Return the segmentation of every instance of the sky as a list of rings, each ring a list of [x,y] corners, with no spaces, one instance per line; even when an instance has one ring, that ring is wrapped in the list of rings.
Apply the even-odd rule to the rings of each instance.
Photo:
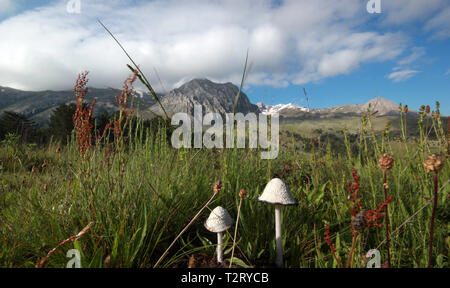
[[[130,62],[115,42],[99,24],[100,19],[119,40],[140,67],[157,91],[167,92],[194,78],[207,78],[215,82],[240,84],[247,51],[249,56],[249,69],[244,88],[252,103],[261,102],[268,104],[293,103],[303,106],[309,105],[303,93],[304,87],[308,94],[310,109],[339,105],[364,103],[375,97],[383,97],[398,103],[408,104],[409,108],[417,110],[422,104],[434,106],[435,101],[440,101],[442,114],[450,115],[450,0],[380,0],[381,13],[368,13],[366,0],[245,0],[157,0],[153,1],[127,0],[0,0],[0,85],[25,90],[63,90],[72,88],[78,73],[89,70],[89,86],[100,88],[109,87],[120,88],[130,72],[126,66]]]

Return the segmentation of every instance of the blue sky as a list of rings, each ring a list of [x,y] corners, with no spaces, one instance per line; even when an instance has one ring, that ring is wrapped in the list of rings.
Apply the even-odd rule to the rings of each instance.
[[[320,0],[316,1],[296,0],[250,0],[246,1],[228,0],[168,0],[160,1],[122,0],[81,0],[81,14],[67,12],[67,0],[26,1],[22,0],[0,0],[0,66],[0,85],[27,90],[70,89],[79,71],[89,70],[90,85],[97,87],[119,87],[128,74],[127,59],[96,21],[100,18],[120,40],[147,74],[157,90],[170,90],[193,78],[208,78],[214,81],[239,84],[247,49],[252,67],[246,82],[245,91],[253,103],[262,101],[267,104],[292,103],[307,106],[302,89],[307,88],[311,109],[353,103],[364,103],[376,96],[407,104],[412,109],[418,109],[421,104],[434,106],[436,100],[441,102],[441,112],[450,115],[450,4],[449,0],[381,0],[382,14],[368,14],[365,0]],[[155,70],[159,73],[163,85],[156,79]]]

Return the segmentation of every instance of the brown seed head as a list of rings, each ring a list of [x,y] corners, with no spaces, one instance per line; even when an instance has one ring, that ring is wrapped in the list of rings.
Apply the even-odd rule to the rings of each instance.
[[[430,154],[423,164],[425,168],[427,173],[431,171],[435,171],[435,173],[438,173],[443,167],[444,163],[443,159],[439,156],[437,156],[434,154],[431,155]]]
[[[426,114],[430,114],[430,111],[431,109],[429,105],[427,105],[425,110]]]
[[[213,189],[213,190],[215,194],[219,193],[222,187],[222,184],[220,180],[216,182],[215,183]]]
[[[384,170],[388,170],[392,168],[393,166],[394,160],[392,156],[386,153],[382,155],[381,156],[379,159],[379,167]]]
[[[241,189],[239,193],[239,195],[242,199],[243,198],[246,196],[247,192],[245,189]]]
[[[408,113],[408,105],[406,105],[403,107],[403,111],[405,114]]]
[[[364,209],[359,212],[359,213],[352,217],[351,223],[353,228],[357,231],[359,232],[363,232],[363,231],[367,226],[366,220],[365,217],[367,213],[367,210]]]

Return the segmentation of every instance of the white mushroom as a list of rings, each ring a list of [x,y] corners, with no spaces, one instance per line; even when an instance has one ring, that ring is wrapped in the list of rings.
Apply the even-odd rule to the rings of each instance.
[[[217,233],[217,262],[222,264],[223,260],[223,236],[222,232],[230,228],[233,223],[233,221],[227,210],[220,206],[218,206],[213,210],[208,218],[205,223],[205,228],[212,232]]]
[[[274,178],[267,184],[264,190],[262,195],[257,199],[260,201],[269,203],[275,205],[275,225],[276,247],[276,263],[277,267],[281,267],[283,263],[282,237],[281,222],[281,205],[297,205],[298,201],[292,196],[287,186],[282,180],[278,178]]]

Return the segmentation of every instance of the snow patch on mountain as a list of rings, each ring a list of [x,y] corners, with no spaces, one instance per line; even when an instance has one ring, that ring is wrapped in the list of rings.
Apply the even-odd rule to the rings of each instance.
[[[276,113],[280,113],[282,111],[287,109],[292,110],[307,112],[311,111],[308,108],[300,106],[296,104],[291,103],[285,104],[278,104],[273,106],[259,102],[257,105],[259,108],[262,114],[271,115]]]

